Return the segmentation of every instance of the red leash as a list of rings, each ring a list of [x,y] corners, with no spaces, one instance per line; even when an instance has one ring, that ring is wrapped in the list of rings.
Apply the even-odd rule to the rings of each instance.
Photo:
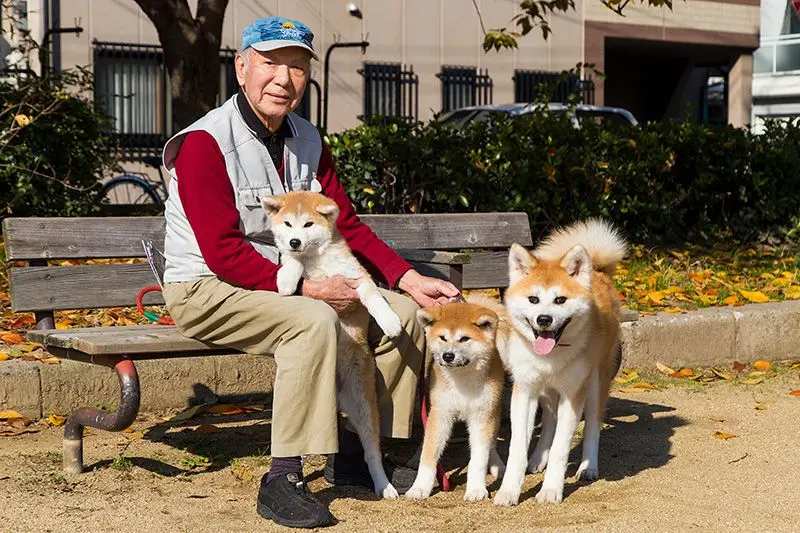
[[[153,322],[163,325],[174,325],[174,321],[168,316],[162,316],[160,317],[148,311],[145,311],[142,300],[144,295],[150,292],[159,292],[162,290],[160,286],[157,285],[153,286],[147,286],[141,289],[137,295],[136,300],[137,308],[142,314]]]
[[[423,365],[418,382],[421,405],[421,416],[423,428],[426,428],[427,424],[427,408],[425,378],[426,363],[423,360]],[[440,487],[443,492],[450,492],[450,487],[449,477],[445,472],[440,462],[437,465],[437,477]]]

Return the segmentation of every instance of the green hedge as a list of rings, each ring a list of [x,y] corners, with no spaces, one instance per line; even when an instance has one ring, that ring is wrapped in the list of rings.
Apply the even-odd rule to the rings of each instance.
[[[336,160],[339,175],[359,211],[375,213],[500,211],[527,211],[536,234],[551,226],[598,214],[619,223],[633,240],[650,243],[701,242],[725,236],[747,241],[764,232],[787,227],[800,213],[800,121],[784,126],[769,123],[766,133],[758,135],[732,127],[711,127],[691,122],[664,122],[632,128],[611,128],[588,124],[578,130],[565,118],[539,115],[505,119],[496,119],[457,130],[434,122],[411,125],[398,121],[374,121],[326,138]]]

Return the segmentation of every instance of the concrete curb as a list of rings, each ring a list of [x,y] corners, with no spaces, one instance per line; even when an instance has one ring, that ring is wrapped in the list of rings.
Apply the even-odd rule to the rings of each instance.
[[[638,321],[622,323],[623,366],[645,368],[658,361],[670,366],[707,366],[737,361],[800,359],[800,300],[725,308],[709,308],[681,315],[665,313],[640,317]],[[141,411],[160,411],[171,408],[182,408],[212,396],[242,398],[271,392],[276,369],[272,358],[237,354],[236,355],[143,361],[136,363],[142,386]],[[31,418],[46,416],[53,412],[64,415],[81,406],[114,407],[118,401],[118,385],[114,372],[102,367],[65,360],[59,365],[45,365],[37,362],[15,361],[0,363],[0,409],[14,409]]]

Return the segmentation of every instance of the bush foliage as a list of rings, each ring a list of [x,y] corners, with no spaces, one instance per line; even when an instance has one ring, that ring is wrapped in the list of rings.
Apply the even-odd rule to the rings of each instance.
[[[326,138],[336,160],[338,173],[359,211],[377,213],[503,211],[527,211],[535,234],[546,231],[549,227],[589,216],[604,216],[620,225],[631,239],[647,243],[706,242],[724,235],[745,241],[757,238],[762,232],[788,227],[800,212],[800,122],[768,125],[765,133],[756,135],[744,129],[671,121],[621,129],[589,123],[577,130],[567,117],[538,114],[513,118],[497,118],[458,130],[436,122],[409,124],[399,121],[374,121]]]

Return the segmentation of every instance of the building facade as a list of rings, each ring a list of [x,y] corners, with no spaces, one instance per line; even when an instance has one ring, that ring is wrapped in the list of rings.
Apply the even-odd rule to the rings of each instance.
[[[315,46],[322,60],[312,68],[312,77],[321,87],[327,50],[329,63],[328,130],[333,132],[358,125],[364,117],[373,114],[403,115],[413,120],[427,120],[440,111],[474,103],[507,103],[529,99],[540,82],[558,78],[558,73],[579,63],[591,63],[606,76],[568,84],[568,89],[582,90],[585,101],[628,108],[642,122],[692,114],[704,120],[744,125],[750,121],[753,56],[759,37],[759,0],[676,0],[672,9],[647,7],[631,2],[622,18],[596,0],[575,0],[575,11],[550,16],[552,34],[545,42],[537,29],[521,39],[519,49],[483,52],[481,24],[471,0],[358,0],[356,13],[345,0],[230,0],[225,16],[222,43],[221,100],[236,90],[232,61],[243,28],[254,19],[277,15],[303,20],[315,31]],[[155,27],[133,0],[31,0],[16,3],[27,9],[27,25],[39,42],[48,30],[52,53],[49,60],[55,70],[81,65],[90,65],[96,74],[96,97],[117,120],[117,128],[132,143],[154,145],[169,134],[169,90]],[[519,10],[519,0],[477,0],[486,28],[508,27]],[[311,85],[304,112],[317,123],[322,91]],[[82,33],[52,33],[52,28],[63,28],[81,26]],[[359,46],[328,48],[335,43],[355,43],[369,41],[363,52]],[[34,57],[30,68],[40,69]]]

